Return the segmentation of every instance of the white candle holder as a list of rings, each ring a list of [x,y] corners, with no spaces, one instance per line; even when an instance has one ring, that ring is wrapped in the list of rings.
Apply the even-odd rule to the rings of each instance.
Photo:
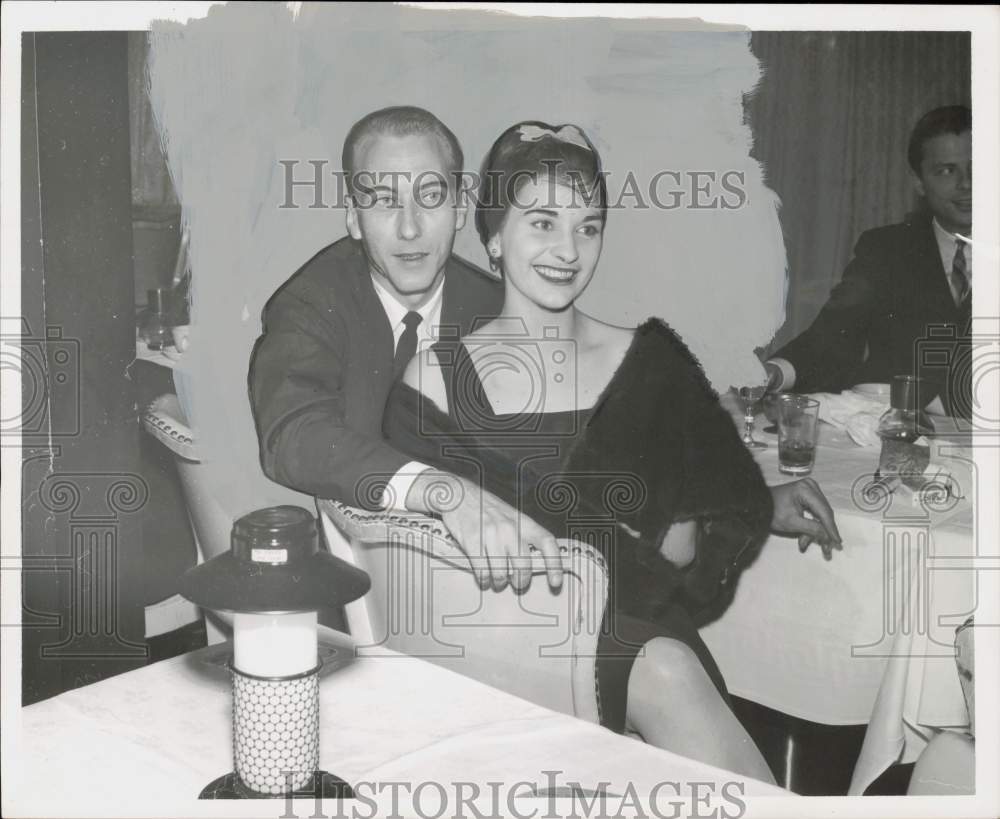
[[[233,746],[235,770],[211,782],[198,797],[208,799],[261,798],[352,798],[354,793],[347,782],[319,768],[320,735],[317,612],[320,607],[342,605],[363,596],[371,585],[366,573],[320,549],[315,518],[307,510],[288,505],[254,511],[234,522],[230,551],[188,571],[182,579],[181,593],[201,607],[234,613],[234,657],[230,665],[233,685]]]
[[[236,773],[242,783],[251,791],[269,796],[279,796],[306,788],[319,768],[319,667],[299,675],[281,678],[263,678],[243,673],[233,665],[231,669],[233,686],[233,742]]]

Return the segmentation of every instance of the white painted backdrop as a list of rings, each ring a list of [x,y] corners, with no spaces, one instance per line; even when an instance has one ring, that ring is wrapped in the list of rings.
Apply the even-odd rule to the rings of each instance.
[[[692,21],[550,20],[477,12],[424,11],[390,6],[303,6],[297,18],[282,4],[216,6],[205,20],[152,26],[149,69],[151,98],[186,221],[190,224],[194,291],[194,348],[184,365],[195,396],[195,422],[227,505],[236,514],[285,497],[261,475],[245,383],[250,351],[260,331],[260,310],[271,293],[316,251],[345,234],[342,209],[309,209],[309,191],[299,191],[300,209],[280,209],[285,193],[281,159],[299,159],[298,178],[308,176],[308,159],[329,159],[328,171],[338,170],[342,141],[351,124],[370,111],[392,104],[414,104],[430,109],[454,130],[465,148],[467,169],[476,169],[497,134],[522,118],[581,125],[601,151],[613,197],[630,171],[644,193],[658,171],[742,173],[745,204],[737,209],[636,208],[634,196],[610,215],[601,265],[581,305],[600,318],[633,326],[651,315],[665,318],[688,342],[718,389],[762,379],[763,372],[751,350],[769,342],[784,317],[785,255],[774,194],[764,186],[762,168],[749,156],[752,136],[743,116],[743,96],[752,92],[760,74],[746,31],[698,28]],[[457,239],[456,252],[484,265],[485,257],[471,222]],[[675,177],[661,178],[660,197],[668,202]]]

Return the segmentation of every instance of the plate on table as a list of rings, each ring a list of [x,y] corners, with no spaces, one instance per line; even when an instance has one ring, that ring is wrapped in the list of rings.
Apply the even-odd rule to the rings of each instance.
[[[854,393],[869,399],[876,400],[887,405],[890,403],[891,386],[887,383],[864,383],[853,386],[850,390]]]

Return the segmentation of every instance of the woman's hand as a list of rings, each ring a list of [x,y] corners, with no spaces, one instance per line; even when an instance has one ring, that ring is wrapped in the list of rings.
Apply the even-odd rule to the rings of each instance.
[[[833,548],[842,549],[842,540],[835,521],[833,510],[816,481],[810,477],[793,482],[770,487],[774,509],[770,530],[775,534],[798,537],[800,551],[804,552],[812,541],[818,542],[826,559],[831,559]]]

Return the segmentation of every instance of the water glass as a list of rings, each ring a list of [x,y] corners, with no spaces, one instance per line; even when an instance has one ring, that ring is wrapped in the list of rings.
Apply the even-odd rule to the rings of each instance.
[[[778,404],[779,471],[784,474],[800,476],[809,474],[813,469],[819,417],[819,401],[805,396],[790,395],[782,397]]]

